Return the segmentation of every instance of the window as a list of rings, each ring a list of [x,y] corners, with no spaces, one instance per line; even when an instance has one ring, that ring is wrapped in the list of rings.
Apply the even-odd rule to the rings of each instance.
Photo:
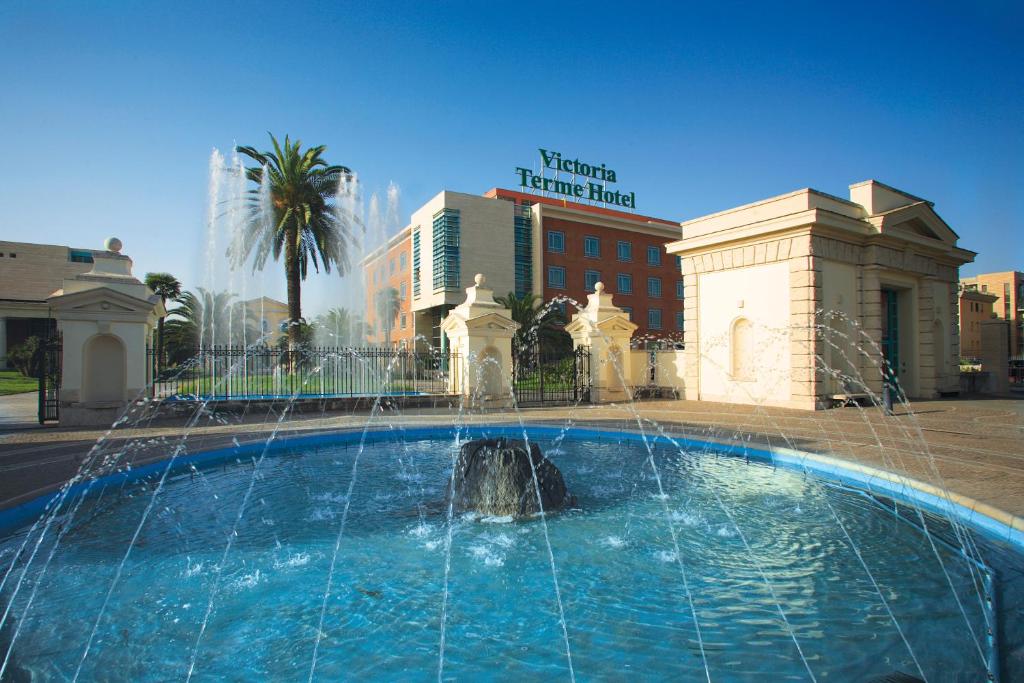
[[[396,259],[392,258],[389,261],[389,275],[393,275],[395,271],[395,260]]]
[[[653,330],[660,330],[662,327],[662,313],[661,309],[655,308],[651,308],[648,312],[648,327]]]
[[[547,231],[548,238],[547,243],[549,252],[564,253],[565,249],[565,239],[564,232],[558,231]]]
[[[433,287],[435,291],[445,289],[450,290],[459,288],[460,254],[460,213],[458,209],[444,208],[433,217]]]
[[[594,291],[595,285],[600,279],[600,272],[595,270],[586,270],[584,280],[585,289],[588,293]]]
[[[514,258],[515,292],[518,297],[532,291],[533,284],[532,255],[532,221],[531,204],[527,202],[514,204]]]
[[[405,301],[407,297],[407,283],[403,281],[400,284],[400,297],[401,301]]]
[[[678,331],[683,331],[684,327],[684,312],[675,312],[675,326]]]
[[[632,307],[624,306],[620,308],[626,315],[628,319],[632,320],[632,315],[633,311]]]
[[[619,273],[617,277],[617,292],[621,294],[632,294],[632,275]]]
[[[662,297],[662,283],[661,278],[655,277],[649,277],[647,282],[648,296],[658,298]]]
[[[630,242],[626,241],[617,241],[617,258],[621,261],[632,261],[632,246]]]
[[[407,315],[406,313],[402,313],[400,317],[400,325],[401,329],[406,329],[407,327]]]
[[[676,269],[681,272],[682,270],[682,257],[677,255],[675,257],[676,265]]]
[[[600,258],[600,238],[593,236],[586,236],[584,239],[584,253],[585,257],[594,258]]]
[[[655,246],[648,246],[647,251],[647,261],[648,265],[657,266],[661,265],[661,251],[659,247]]]
[[[548,266],[548,286],[553,288],[564,289],[566,272],[565,268],[560,266]]]
[[[378,274],[376,270],[374,270],[372,280],[375,286],[378,282]]]
[[[88,251],[78,250],[69,250],[69,261],[77,263],[93,263],[94,261],[92,253]],[[12,258],[15,254],[11,254]]]
[[[681,280],[676,282],[676,298],[681,300],[684,299],[684,282]]]
[[[414,298],[419,297],[421,289],[420,281],[421,243],[419,225],[413,229],[412,238],[413,266],[413,271],[412,275],[413,281],[413,294]]]
[[[404,272],[408,265],[408,256],[406,252],[402,252],[400,255],[400,269]]]

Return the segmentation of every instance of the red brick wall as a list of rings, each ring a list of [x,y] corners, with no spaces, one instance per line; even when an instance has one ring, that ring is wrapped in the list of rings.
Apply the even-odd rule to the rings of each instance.
[[[639,326],[633,340],[648,337],[681,340],[681,331],[676,328],[676,313],[683,311],[683,300],[676,298],[676,282],[683,280],[674,256],[665,252],[664,245],[674,239],[554,218],[544,218],[541,240],[542,263],[541,272],[534,275],[542,278],[544,299],[548,300],[564,294],[585,305],[588,292],[585,288],[585,270],[598,270],[607,293],[612,294],[616,306],[632,308],[632,322]],[[566,271],[566,289],[555,289],[548,285],[548,266],[563,266]],[[548,252],[548,233],[551,229],[565,234],[565,253]],[[592,258],[584,255],[584,240],[586,236],[599,237],[601,245],[600,258]],[[648,328],[648,312],[649,308],[660,308],[662,312],[662,329],[653,331]],[[632,275],[633,284],[632,295],[618,293],[617,278],[619,273]],[[617,260],[617,244],[619,240],[631,242],[632,246],[632,261],[626,262]],[[662,291],[660,298],[649,298],[647,278],[652,276],[661,277]],[[647,246],[658,246],[661,254],[661,263],[657,266],[647,265]],[[571,305],[566,310],[570,316],[574,312]]]

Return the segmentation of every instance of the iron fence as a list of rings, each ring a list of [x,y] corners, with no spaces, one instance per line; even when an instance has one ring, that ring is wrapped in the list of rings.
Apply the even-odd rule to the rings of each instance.
[[[515,349],[513,356],[513,388],[517,405],[569,404],[590,401],[590,352],[588,348],[582,347],[575,349],[547,349],[538,341]]]
[[[326,398],[389,395],[449,394],[449,374],[459,368],[456,355],[434,350],[423,351],[394,348],[305,347],[291,350],[269,347],[214,346],[195,350],[192,359],[173,367],[164,367],[154,349],[148,350],[153,398],[165,399],[251,400],[290,397]]]

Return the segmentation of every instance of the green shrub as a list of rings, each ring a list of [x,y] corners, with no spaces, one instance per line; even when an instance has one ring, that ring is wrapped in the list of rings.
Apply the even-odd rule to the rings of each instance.
[[[41,373],[41,340],[35,336],[31,336],[20,345],[13,348],[8,352],[8,362],[25,377],[38,378]]]

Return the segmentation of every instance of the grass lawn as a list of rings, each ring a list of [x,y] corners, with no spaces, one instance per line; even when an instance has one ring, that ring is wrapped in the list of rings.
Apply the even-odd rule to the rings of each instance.
[[[4,370],[0,372],[0,396],[29,392],[38,390],[38,380],[34,378],[29,378],[22,375],[17,371],[13,370]]]

